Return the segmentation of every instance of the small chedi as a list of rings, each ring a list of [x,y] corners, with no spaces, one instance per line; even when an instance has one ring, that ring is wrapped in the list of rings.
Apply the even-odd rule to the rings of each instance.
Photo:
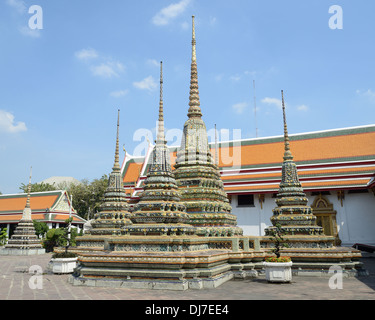
[[[295,236],[304,235],[319,235],[323,241],[323,228],[316,224],[316,216],[313,215],[311,207],[307,205],[308,200],[304,192],[298,177],[297,168],[290,150],[290,146],[286,120],[284,99],[283,90],[282,93],[282,102],[284,125],[284,143],[285,149],[282,167],[282,177],[276,201],[277,206],[273,211],[273,215],[271,218],[272,226],[265,229],[266,235],[270,235],[275,228],[276,223],[282,225],[282,230],[289,235]],[[332,246],[331,238],[327,237],[328,242],[324,246]]]
[[[134,235],[190,235],[195,234],[196,230],[189,224],[189,217],[185,210],[185,206],[180,201],[180,195],[171,168],[169,151],[166,144],[164,128],[163,97],[163,82],[162,63],[161,61],[160,80],[160,95],[159,110],[158,127],[156,143],[152,156],[152,162],[145,183],[144,190],[138,203],[134,206],[134,210],[131,219],[134,224],[126,227],[122,229],[125,234]]]
[[[261,247],[266,250],[272,246],[272,242],[269,238],[279,224],[287,240],[288,248],[282,250],[284,256],[288,256],[292,258],[293,262],[293,267],[296,273],[301,273],[326,270],[337,262],[348,273],[354,275],[363,272],[359,259],[361,256],[361,252],[352,248],[339,247],[335,247],[335,237],[324,235],[323,228],[317,225],[316,221],[317,217],[313,215],[311,207],[307,205],[308,200],[304,192],[298,177],[297,168],[290,149],[285,110],[284,95],[282,90],[282,105],[284,125],[284,154],[282,166],[282,177],[276,201],[277,206],[273,211],[273,215],[271,218],[272,226],[265,229],[265,235],[261,241]]]
[[[99,212],[95,214],[94,219],[91,223],[91,229],[84,234],[86,235],[76,238],[77,247],[70,248],[71,251],[76,252],[99,250],[104,249],[105,240],[109,237],[121,234],[121,228],[132,224],[130,219],[131,215],[126,198],[126,194],[123,187],[122,182],[121,170],[119,162],[119,126],[120,110],[118,110],[117,131],[116,139],[115,158],[111,174],[109,174],[108,185],[104,194],[103,202],[99,208]]]
[[[92,229],[90,232],[91,235],[120,235],[121,228],[131,224],[130,217],[131,216],[123,187],[122,181],[121,170],[119,162],[119,126],[120,110],[118,110],[117,134],[116,139],[116,145],[114,165],[108,179],[108,186],[104,194],[103,202],[99,208],[99,212],[94,215],[95,220],[91,223]]]
[[[26,203],[21,220],[18,223],[13,235],[8,241],[8,242],[2,250],[0,250],[0,255],[31,255],[44,254],[46,249],[42,248],[40,239],[36,235],[32,219],[32,211],[30,205],[31,181],[31,172],[28,186],[28,190]]]
[[[182,200],[186,206],[186,210],[190,217],[190,223],[197,227],[197,234],[201,236],[226,236],[241,235],[243,232],[241,228],[237,227],[237,217],[231,213],[231,206],[225,192],[218,167],[215,163],[211,154],[208,142],[206,126],[202,118],[202,114],[200,106],[196,52],[195,26],[193,15],[192,49],[191,74],[188,119],[184,125],[181,146],[177,152],[177,156],[174,173],[181,193]]]

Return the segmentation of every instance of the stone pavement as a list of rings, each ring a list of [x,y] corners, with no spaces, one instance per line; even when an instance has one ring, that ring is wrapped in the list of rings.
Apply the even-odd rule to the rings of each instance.
[[[242,280],[232,280],[227,282],[215,289],[174,291],[116,288],[106,288],[78,287],[70,285],[67,281],[68,275],[58,275],[47,273],[41,275],[39,286],[34,289],[30,288],[29,281],[32,276],[28,271],[31,266],[41,266],[40,270],[45,270],[52,254],[46,254],[38,256],[0,256],[0,300],[156,300],[177,300],[181,301],[204,300],[375,300],[375,256],[366,257],[361,260],[371,275],[363,277],[343,278],[343,288],[334,290],[329,288],[329,277],[310,277],[294,276],[291,284],[268,284],[263,276],[254,279]],[[39,282],[33,281],[34,285]]]

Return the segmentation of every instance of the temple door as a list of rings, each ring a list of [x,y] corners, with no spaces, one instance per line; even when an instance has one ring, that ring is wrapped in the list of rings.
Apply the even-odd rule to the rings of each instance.
[[[341,245],[341,240],[339,239],[336,218],[336,212],[333,208],[333,204],[330,203],[326,198],[319,194],[315,199],[312,205],[313,214],[317,217],[317,225],[321,226],[324,230],[324,234],[328,236],[334,236],[336,240],[335,241],[335,245]]]

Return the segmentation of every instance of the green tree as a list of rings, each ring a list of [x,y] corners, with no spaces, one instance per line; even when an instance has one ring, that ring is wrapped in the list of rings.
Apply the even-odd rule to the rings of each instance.
[[[6,243],[8,238],[7,233],[7,228],[4,228],[0,230],[0,246],[4,246]]]
[[[54,185],[48,183],[40,182],[42,183],[37,183],[31,184],[31,192],[39,192],[52,191],[57,190],[57,187]],[[28,191],[28,184],[25,184],[23,182],[19,188],[21,190],[25,193],[29,192]]]
[[[99,179],[94,179],[91,183],[87,179],[83,179],[80,184],[71,184],[67,190],[69,194],[73,195],[73,206],[76,211],[78,215],[86,219],[90,219],[93,218],[93,214],[97,212],[99,207],[103,200],[104,193],[108,185],[108,175],[104,175]]]
[[[53,184],[53,185],[46,183],[37,183],[31,184],[31,192],[36,192],[60,190],[66,190],[68,194],[73,196],[73,206],[76,211],[78,215],[86,219],[90,219],[93,218],[94,213],[98,212],[98,209],[101,203],[106,189],[108,185],[108,177],[105,173],[100,179],[95,179],[91,182],[86,179],[81,180],[80,183],[61,183],[57,185]],[[23,192],[27,193],[28,189],[28,185],[22,184],[20,188]]]
[[[49,229],[46,234],[46,238],[43,242],[43,246],[46,250],[46,252],[53,252],[53,248],[57,246],[58,246],[60,236],[62,235],[62,230],[53,228],[51,229]]]
[[[40,236],[44,237],[47,232],[49,229],[46,223],[45,222],[41,222],[36,220],[33,220],[33,221],[35,232],[38,237]]]
[[[43,242],[43,246],[46,250],[46,252],[53,252],[54,247],[65,247],[65,254],[67,254],[69,246],[76,246],[76,242],[75,239],[78,235],[76,228],[70,228],[69,232],[69,224],[71,226],[72,218],[65,220],[66,226],[64,227],[53,229],[49,229],[46,234],[46,238]],[[70,239],[68,238],[70,233]]]

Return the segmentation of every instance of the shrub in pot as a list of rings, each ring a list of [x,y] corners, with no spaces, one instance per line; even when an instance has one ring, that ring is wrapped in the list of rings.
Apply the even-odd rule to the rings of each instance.
[[[55,239],[57,244],[61,245],[65,245],[65,251],[61,252],[54,253],[50,261],[50,267],[53,273],[72,273],[76,267],[77,261],[77,254],[68,251],[69,247],[71,243],[70,230],[70,225],[72,220],[71,218],[66,220],[68,227],[57,229],[60,230],[56,239]]]
[[[272,238],[270,238],[273,242],[274,246],[271,252],[276,256],[266,257],[264,264],[265,269],[266,273],[266,280],[269,282],[278,282],[282,283],[291,282],[292,278],[292,273],[291,269],[292,265],[292,262],[290,257],[281,256],[281,249],[284,247],[289,247],[287,243],[288,240],[283,237],[285,233],[280,224],[276,224],[274,229],[271,233]]]

